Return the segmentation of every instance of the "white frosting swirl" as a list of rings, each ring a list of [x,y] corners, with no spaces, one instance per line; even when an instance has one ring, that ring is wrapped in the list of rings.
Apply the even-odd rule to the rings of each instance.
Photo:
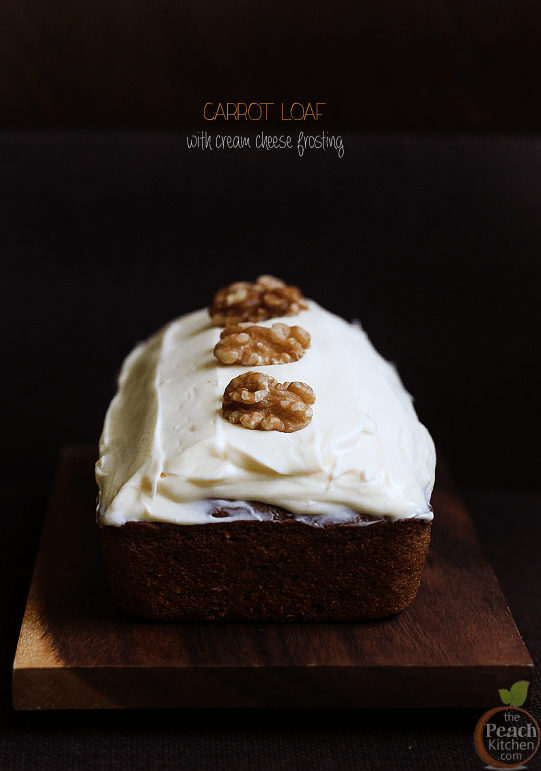
[[[212,325],[205,309],[178,318],[145,343],[138,345],[125,361],[116,394],[107,412],[96,471],[100,492],[100,524],[118,526],[133,520],[160,521],[181,524],[216,522],[206,501],[213,498],[247,502],[252,500],[281,506],[311,524],[351,521],[361,512],[394,519],[416,517],[432,519],[429,503],[434,480],[435,452],[431,437],[418,418],[393,366],[377,353],[358,323],[350,324],[308,300],[309,308],[286,322],[302,326],[310,333],[312,342],[305,356],[295,363],[249,368],[265,372],[281,382],[298,380],[309,384],[316,393],[312,423],[296,432],[250,430],[227,422],[220,411],[225,385],[248,368],[218,364],[212,353],[222,331]],[[230,507],[234,518],[254,518],[254,510],[247,504]],[[271,325],[275,318],[261,324]]]

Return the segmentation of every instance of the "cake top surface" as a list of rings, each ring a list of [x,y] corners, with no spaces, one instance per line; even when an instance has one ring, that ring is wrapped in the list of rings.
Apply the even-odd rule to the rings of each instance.
[[[225,365],[212,354],[222,331],[211,323],[207,309],[193,312],[172,322],[146,342],[139,344],[124,362],[117,392],[106,415],[96,473],[100,491],[100,524],[119,525],[131,520],[161,521],[182,524],[210,522],[207,500],[256,501],[277,505],[314,524],[351,521],[352,513],[364,513],[396,519],[413,517],[432,518],[429,502],[434,481],[435,453],[431,437],[415,413],[410,395],[405,391],[394,367],[377,353],[358,323],[349,323],[307,299],[298,315],[257,321],[260,326],[271,328],[277,321],[298,325],[311,335],[310,345],[298,361],[260,366]],[[226,419],[222,410],[223,393],[232,380],[248,370],[283,381],[307,383],[315,394],[310,421],[299,430],[252,430]],[[235,503],[239,518],[252,516],[248,508]]]

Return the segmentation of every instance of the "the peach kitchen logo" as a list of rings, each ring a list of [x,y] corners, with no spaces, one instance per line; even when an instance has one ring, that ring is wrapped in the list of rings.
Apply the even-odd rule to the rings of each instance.
[[[510,689],[500,689],[499,694],[504,706],[495,707],[484,714],[479,721],[474,732],[474,743],[479,756],[489,767],[515,769],[523,766],[532,759],[539,747],[540,737],[538,724],[531,714],[522,708],[527,698],[529,682],[520,681],[513,684]]]

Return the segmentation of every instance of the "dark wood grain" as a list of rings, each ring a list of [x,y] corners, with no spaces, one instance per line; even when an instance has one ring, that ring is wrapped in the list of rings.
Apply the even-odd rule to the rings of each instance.
[[[458,498],[441,472],[433,499],[436,515],[433,538],[419,594],[410,607],[392,618],[359,624],[305,624],[157,623],[131,619],[117,608],[109,592],[103,568],[94,516],[93,447],[72,447],[63,452],[27,604],[13,670],[13,699],[16,709],[212,707],[488,707],[498,702],[498,689],[521,679],[532,681],[533,664],[514,623],[490,565],[482,555],[471,521]]]

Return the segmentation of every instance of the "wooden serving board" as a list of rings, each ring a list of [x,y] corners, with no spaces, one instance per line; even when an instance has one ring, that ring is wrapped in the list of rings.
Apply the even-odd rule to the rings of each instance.
[[[432,542],[418,595],[410,607],[398,615],[383,620],[353,624],[168,623],[138,621],[120,612],[110,594],[101,559],[94,510],[96,491],[93,474],[95,448],[67,447],[61,456],[57,478],[32,581],[13,668],[13,701],[16,709],[187,708],[228,707],[470,707],[487,709],[499,703],[498,688],[508,688],[517,680],[533,680],[533,664],[511,616],[492,569],[483,555],[470,520],[459,499],[439,473],[433,500],[435,511]]]

